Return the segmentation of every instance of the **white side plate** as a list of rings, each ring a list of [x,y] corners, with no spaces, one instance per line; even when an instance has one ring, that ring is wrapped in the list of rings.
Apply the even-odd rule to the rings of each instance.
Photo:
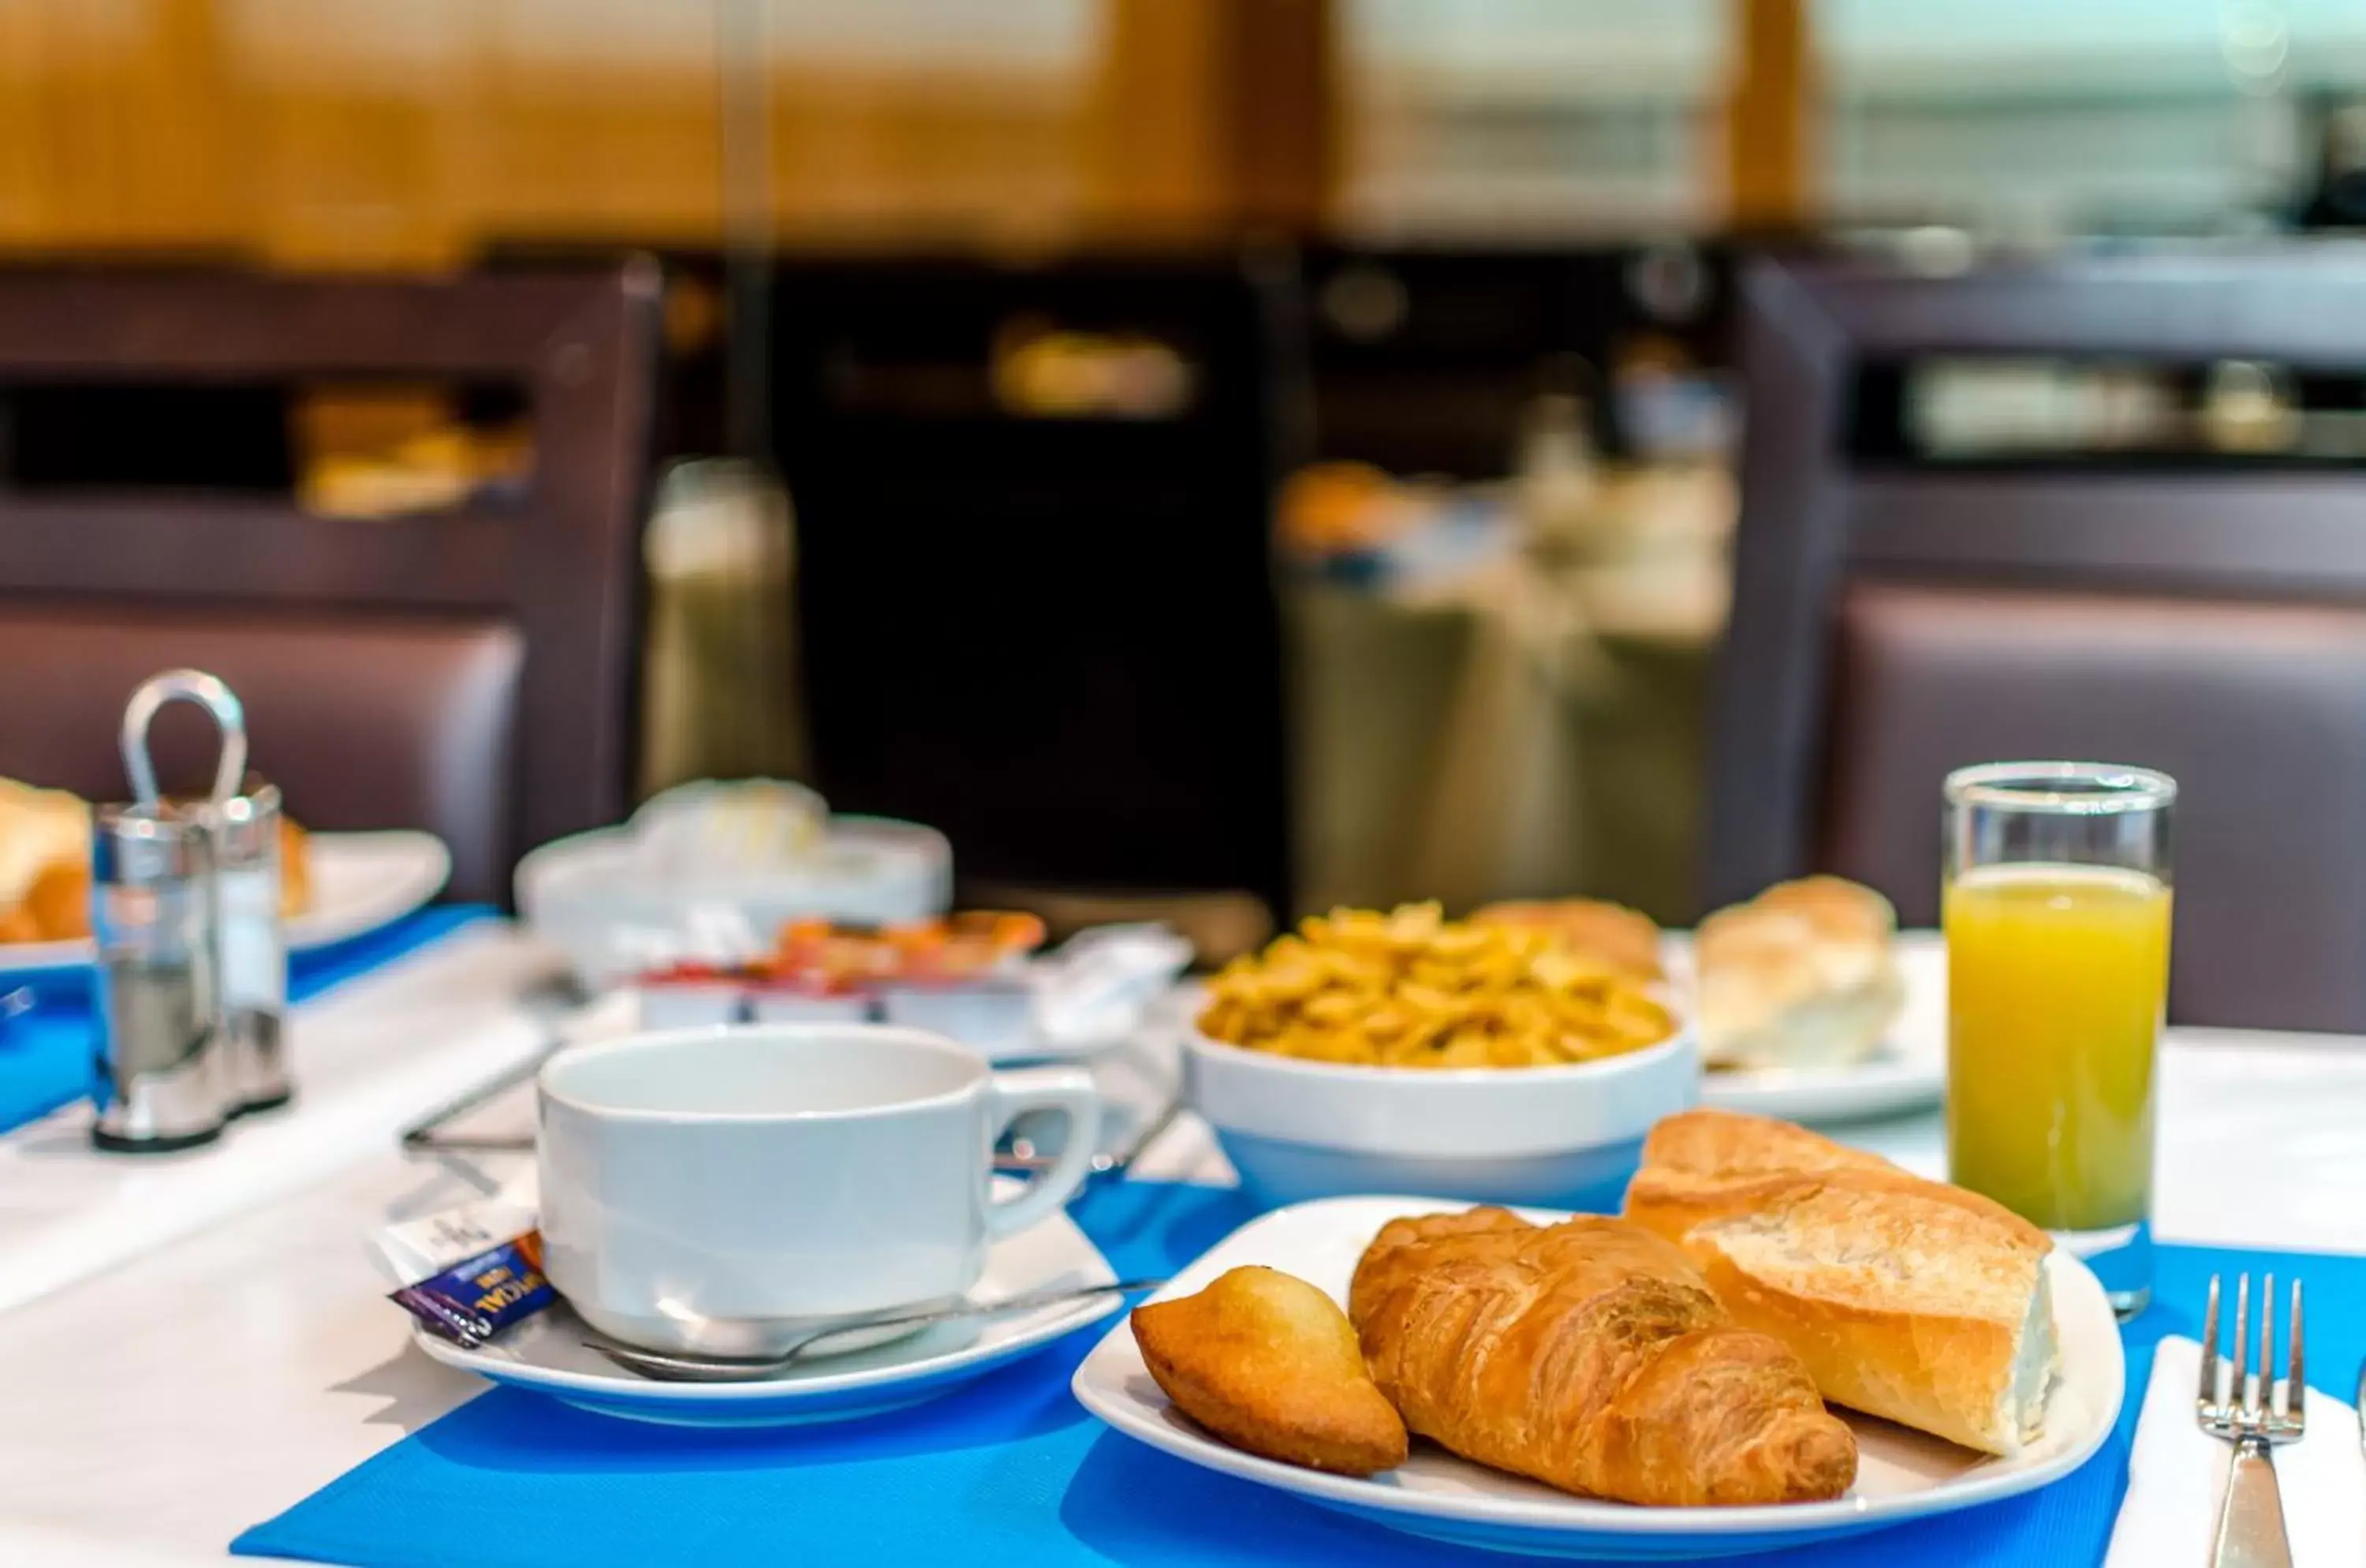
[[[287,942],[292,950],[304,951],[344,942],[387,926],[425,906],[442,891],[452,869],[448,851],[436,836],[417,830],[314,835],[310,840],[312,896],[310,907],[287,922]]]
[[[1834,1502],[1771,1506],[1654,1509],[1580,1498],[1459,1459],[1419,1440],[1405,1466],[1369,1480],[1330,1475],[1249,1455],[1215,1439],[1171,1407],[1150,1376],[1128,1325],[1115,1326],[1080,1366],[1071,1384],[1080,1403],[1114,1428],[1190,1463],[1265,1484],[1389,1528],[1439,1540],[1537,1555],[1636,1560],[1689,1560],[1797,1546],[1987,1503],[2043,1486],[2071,1472],[2099,1448],[2112,1427],[2124,1397],[2124,1364],[2117,1327],[2101,1285],[2082,1264],[2057,1250],[2049,1259],[2064,1371],[2049,1391],[2044,1436],[2011,1460],[1983,1456],[1887,1423],[1842,1411],[1859,1438],[1860,1472],[1849,1495]],[[1393,1217],[1460,1207],[1417,1198],[1335,1198],[1278,1211],[1240,1228],[1177,1276],[1156,1299],[1190,1294],[1233,1267],[1258,1263],[1293,1272],[1344,1302],[1355,1263],[1379,1227]],[[1561,1216],[1530,1212],[1540,1222]]]
[[[415,1325],[412,1340],[426,1355],[501,1384],[539,1392],[593,1413],[659,1424],[701,1427],[772,1427],[855,1419],[918,1404],[948,1393],[1076,1329],[1106,1318],[1124,1303],[1111,1295],[1006,1316],[933,1326],[906,1338],[844,1354],[814,1358],[777,1380],[736,1383],[693,1383],[653,1381],[622,1370],[581,1342],[592,1333],[562,1303],[520,1325],[491,1346],[472,1352]],[[991,1247],[985,1273],[970,1295],[980,1302],[1070,1284],[1080,1286],[1116,1279],[1104,1257],[1065,1215],[1056,1215]]]
[[[286,922],[288,948],[300,952],[333,944],[374,931],[427,905],[443,888],[450,874],[450,853],[440,840],[426,832],[400,830],[356,833],[317,833],[309,838],[312,887],[311,906]],[[87,941],[0,944],[0,974],[91,964],[96,960],[93,944]]]

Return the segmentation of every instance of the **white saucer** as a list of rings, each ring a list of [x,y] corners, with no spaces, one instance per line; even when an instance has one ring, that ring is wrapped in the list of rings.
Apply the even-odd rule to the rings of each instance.
[[[1148,1373],[1129,1326],[1120,1323],[1088,1355],[1071,1382],[1078,1401],[1115,1429],[1191,1463],[1269,1486],[1391,1529],[1448,1542],[1545,1556],[1685,1561],[1806,1544],[1983,1504],[2029,1491],[2067,1475],[2096,1451],[2113,1427],[2124,1395],[2124,1362],[2117,1325],[2099,1281],[2079,1261],[2057,1250],[2048,1258],[2064,1371],[2050,1389],[2043,1437],[2010,1460],[1983,1456],[1881,1421],[1841,1412],[1855,1430],[1861,1450],[1857,1480],[1847,1496],[1829,1503],[1721,1508],[1646,1508],[1580,1498],[1461,1460],[1425,1442],[1395,1471],[1368,1479],[1330,1475],[1249,1455],[1214,1438],[1173,1409]],[[1375,1197],[1324,1200],[1275,1212],[1240,1228],[1176,1276],[1155,1300],[1193,1293],[1234,1266],[1261,1264],[1289,1270],[1344,1301],[1355,1263],[1380,1226],[1393,1217],[1461,1207],[1431,1200]],[[1542,1222],[1560,1215],[1528,1212]]]
[[[1946,965],[1944,938],[1935,931],[1899,931],[1893,949],[1904,981],[1905,1003],[1898,1021],[1877,1052],[1864,1062],[1842,1067],[1704,1072],[1699,1098],[1706,1106],[1812,1123],[1853,1122],[1917,1111],[1939,1102],[1944,1098],[1946,1079]],[[1681,948],[1671,942],[1670,967],[1689,976],[1689,934]]]
[[[308,908],[285,921],[287,948],[299,953],[350,940],[387,926],[428,904],[443,888],[451,872],[448,849],[434,834],[406,830],[357,833],[315,833],[308,840],[312,893]],[[90,965],[96,959],[93,943],[86,939],[33,943],[0,943],[0,974]]]
[[[483,1349],[469,1351],[415,1325],[413,1342],[434,1359],[508,1386],[532,1390],[594,1413],[664,1425],[749,1427],[851,1420],[907,1406],[943,1394],[1063,1336],[1109,1316],[1125,1303],[1114,1294],[1002,1317],[939,1325],[886,1344],[811,1359],[776,1380],[738,1384],[655,1382],[624,1371],[582,1342],[592,1335],[563,1303],[525,1321]],[[1065,1284],[1085,1285],[1116,1279],[1101,1254],[1065,1215],[1056,1215],[993,1247],[972,1299],[984,1302]]]

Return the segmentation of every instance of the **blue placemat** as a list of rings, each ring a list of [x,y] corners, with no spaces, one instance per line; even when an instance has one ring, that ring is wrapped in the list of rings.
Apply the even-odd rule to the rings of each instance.
[[[1514,1558],[1422,1542],[1165,1456],[1102,1427],[1067,1394],[1067,1377],[1105,1327],[1094,1326],[938,1403],[860,1424],[746,1433],[670,1431],[585,1415],[525,1392],[491,1391],[407,1438],[232,1544],[238,1553],[308,1557],[367,1568],[435,1568],[497,1558],[505,1568],[737,1568],[742,1564],[999,1564],[1016,1568],[1352,1562],[1363,1568],[1501,1568]],[[2366,1258],[2159,1248],[2159,1305],[2127,1328],[2130,1396],[2112,1440],[2074,1476],[2033,1495],[1838,1543],[1736,1561],[1856,1568],[2099,1563],[2124,1487],[2127,1448],[2155,1343],[2163,1334],[2196,1332],[2194,1305],[2211,1271],[2270,1268],[2309,1280],[2313,1364],[2346,1371],[2366,1351]],[[1181,1267],[1256,1212],[1235,1190],[1134,1182],[1092,1194],[1076,1215],[1122,1276]]]
[[[92,1082],[91,970],[90,966],[0,974],[0,994],[25,986],[36,998],[33,1010],[0,1025],[0,1133],[6,1132],[87,1095]],[[290,996],[296,1001],[307,1000],[339,983],[426,945],[461,926],[496,915],[491,906],[471,904],[432,907],[349,941],[290,955]]]

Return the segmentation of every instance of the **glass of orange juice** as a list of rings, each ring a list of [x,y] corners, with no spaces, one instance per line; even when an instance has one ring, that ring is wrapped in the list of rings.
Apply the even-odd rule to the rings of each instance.
[[[1944,918],[1949,976],[1948,1146],[1951,1180],[2005,1203],[2093,1267],[2123,1317],[2143,1309],[2152,1287],[2149,1215],[2154,1160],[2157,1045],[2164,1017],[2171,929],[2170,823],[2177,785],[2168,775],[2139,768],[2085,762],[2003,762],[1962,769],[1946,777]]]

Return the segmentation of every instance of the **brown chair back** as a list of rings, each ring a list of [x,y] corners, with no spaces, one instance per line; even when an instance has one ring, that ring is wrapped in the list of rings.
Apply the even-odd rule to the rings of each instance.
[[[126,696],[148,673],[183,664],[220,673],[245,702],[255,765],[283,786],[292,816],[319,829],[416,827],[438,832],[452,849],[456,897],[504,898],[515,857],[538,841],[617,818],[630,777],[640,519],[656,351],[654,270],[639,265],[594,274],[484,276],[444,282],[84,273],[0,274],[0,389],[86,386],[246,389],[322,380],[496,384],[524,394],[535,464],[524,491],[429,514],[368,522],[309,515],[289,493],[186,492],[0,482],[0,667],[13,678],[0,730],[0,773],[109,799],[125,791],[115,731]],[[160,771],[199,778],[212,742],[193,715],[159,722]]]
[[[2236,357],[2351,376],[2366,367],[2366,250],[2345,246],[2267,253],[2135,254],[2031,262],[1947,278],[1905,276],[1861,263],[1762,261],[1745,275],[1741,353],[1749,412],[1734,612],[1718,697],[1706,897],[1720,904],[1809,868],[1835,871],[1883,888],[1910,923],[1937,919],[1941,779],[1954,767],[1988,760],[2067,757],[2158,766],[2181,781],[2175,844],[2179,893],[2171,1015],[2185,1022],[2366,1031],[2366,473],[2351,467],[2232,466],[2183,472],[2041,464],[1981,470],[1868,461],[1844,437],[1867,366],[1928,355],[2016,355],[2201,364]]]

